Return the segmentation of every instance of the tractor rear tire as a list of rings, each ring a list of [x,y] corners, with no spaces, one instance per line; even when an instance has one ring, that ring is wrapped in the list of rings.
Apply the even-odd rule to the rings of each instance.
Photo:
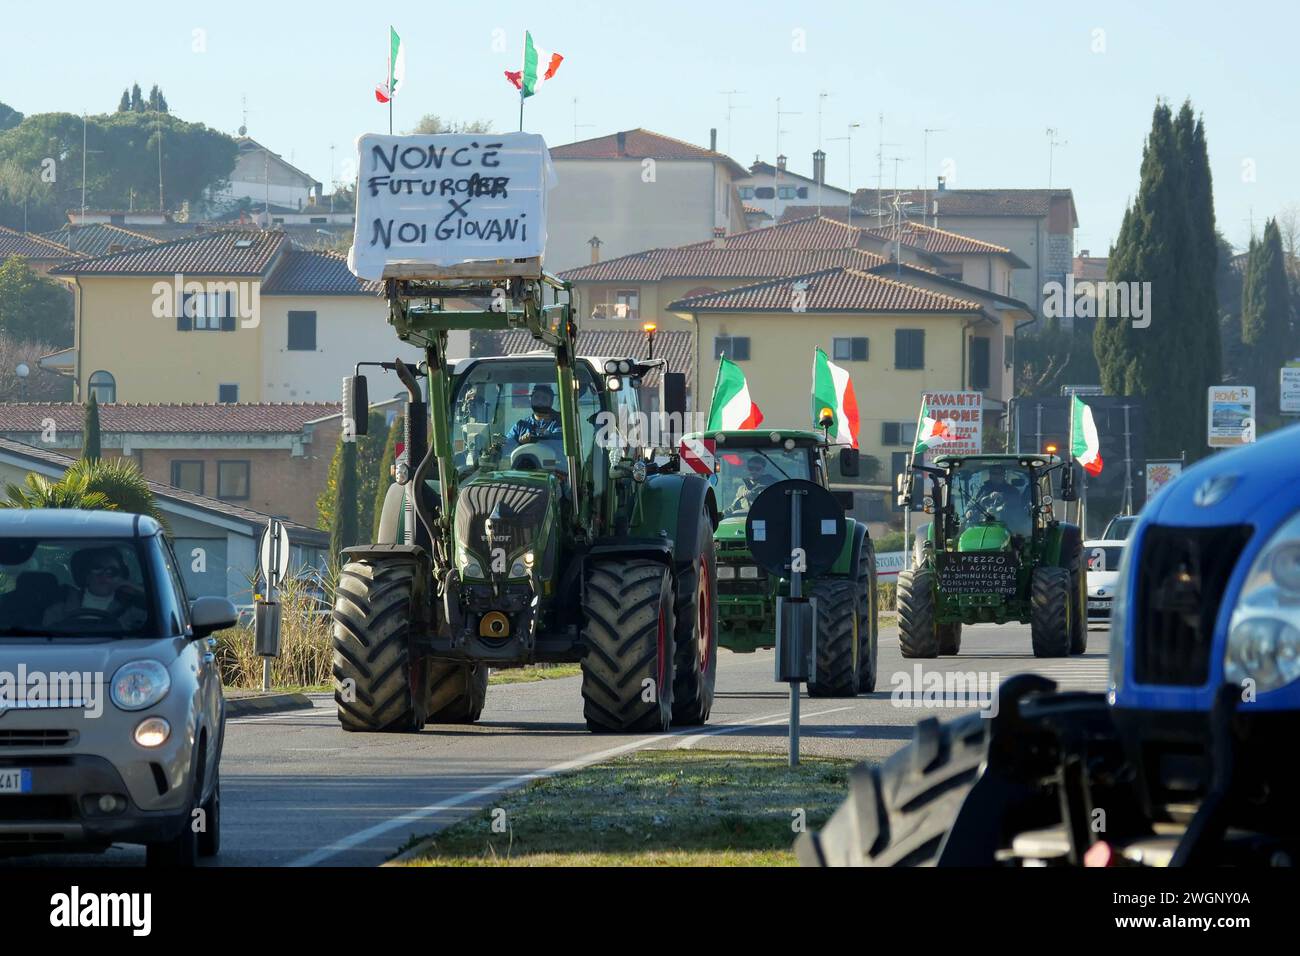
[[[1069,655],[1081,655],[1087,652],[1088,636],[1086,573],[1083,567],[1083,557],[1081,547],[1067,557],[1067,566],[1070,572],[1072,600],[1074,604],[1074,611],[1071,618]]]
[[[864,541],[859,570],[859,658],[858,693],[873,693],[877,684],[879,639],[878,612],[879,595],[876,556],[873,542],[868,536]]]
[[[672,725],[698,726],[706,723],[713,704],[717,666],[718,608],[716,582],[716,557],[710,522],[701,520],[697,549],[698,557],[690,571],[678,577],[675,601],[675,623],[674,636],[676,656],[674,669]]]
[[[428,715],[426,723],[445,724],[462,724],[475,722],[480,716],[486,700],[489,671],[487,664],[465,664],[438,661],[429,663],[431,675],[431,687],[427,708]]]
[[[900,571],[896,588],[900,650],[903,658],[932,658],[939,655],[939,641],[934,616],[934,597],[932,581],[933,573],[926,568]]]
[[[410,623],[414,568],[407,562],[384,563],[371,560],[349,561],[340,572],[333,612],[333,672],[338,719],[343,729],[350,732],[398,732],[419,730],[426,720],[430,669],[427,661],[412,658],[410,643]]]
[[[857,655],[860,645],[862,625],[859,619],[859,586],[856,581],[843,578],[824,578],[814,582],[808,594],[816,599],[817,635],[816,672],[807,684],[808,696],[816,698],[857,696],[860,661]]]
[[[584,715],[589,729],[595,732],[661,732],[669,729],[672,713],[675,614],[672,576],[666,566],[652,560],[594,561],[589,565],[584,590],[586,622],[582,633],[586,651],[581,663]]]
[[[1075,602],[1072,592],[1071,576],[1068,569],[1059,567],[1038,567],[1032,572],[1031,585],[1031,637],[1033,652],[1036,657],[1066,657],[1069,653],[1071,642],[1071,620]]]
[[[960,653],[962,634],[962,622],[937,625],[937,636],[940,655],[954,656]]]
[[[989,722],[977,713],[942,724],[934,717],[925,718],[916,725],[912,742],[879,765],[860,764],[850,772],[850,795],[818,834],[803,833],[795,844],[796,854],[802,865],[904,867],[935,865],[945,839],[978,775],[986,754]]]

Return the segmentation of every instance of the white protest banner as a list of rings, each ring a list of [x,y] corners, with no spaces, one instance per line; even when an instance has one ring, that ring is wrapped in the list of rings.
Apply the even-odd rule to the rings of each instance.
[[[933,447],[928,454],[929,458],[945,455],[974,455],[982,453],[982,393],[975,391],[933,391],[924,393],[923,399],[932,418],[950,423],[949,430],[954,437]]]
[[[446,267],[476,261],[542,257],[545,248],[547,195],[556,178],[543,137],[529,133],[500,134],[364,135],[358,138],[357,208],[353,243],[347,265],[357,277],[372,280],[399,275],[418,275],[419,265]]]

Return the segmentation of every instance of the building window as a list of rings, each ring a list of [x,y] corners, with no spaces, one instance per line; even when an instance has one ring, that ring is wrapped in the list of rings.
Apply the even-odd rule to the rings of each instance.
[[[181,304],[177,321],[178,331],[200,330],[213,331],[233,331],[236,313],[235,292],[204,292],[202,293],[182,293]]]
[[[287,350],[316,351],[316,311],[288,311],[288,333]]]
[[[1014,365],[1014,335],[1006,335],[1004,338],[1004,366],[1011,369]]]
[[[801,199],[808,199],[808,187],[799,187],[797,190],[797,197]]]
[[[715,336],[713,353],[714,357],[725,357],[732,361],[748,361],[750,357],[750,337],[730,336]]]
[[[774,188],[769,186],[765,186],[761,187],[756,187],[754,191],[754,197],[760,199],[769,199],[774,198],[775,194]]]
[[[833,358],[838,361],[867,361],[869,353],[868,341],[867,337],[848,337],[840,338],[833,338]]]
[[[225,404],[231,404],[239,402],[239,388],[238,384],[219,384],[218,391],[218,403]]]
[[[990,379],[990,338],[983,336],[975,336],[971,338],[970,361],[970,387],[977,390],[989,389]]]
[[[217,497],[226,500],[247,500],[250,496],[250,461],[218,461],[217,466]]]
[[[171,475],[170,484],[174,487],[201,495],[204,491],[204,471],[203,462],[199,460],[172,460],[171,464]]]
[[[92,373],[88,380],[88,390],[95,398],[99,404],[116,402],[116,388],[114,375],[106,371],[100,370]]]
[[[742,199],[750,199],[754,197],[755,188],[748,186],[739,187],[739,194]]]
[[[924,356],[924,330],[916,329],[896,329],[895,334],[895,360],[894,364],[896,369],[911,370],[923,369],[925,365]]]
[[[796,188],[792,186],[782,186],[777,188],[777,196],[779,199],[788,200],[796,198],[797,194]]]
[[[916,432],[916,422],[882,422],[882,446],[906,446],[910,447],[915,444]]]
[[[639,292],[635,290],[620,290],[615,292],[614,314],[615,318],[636,320],[639,316]]]

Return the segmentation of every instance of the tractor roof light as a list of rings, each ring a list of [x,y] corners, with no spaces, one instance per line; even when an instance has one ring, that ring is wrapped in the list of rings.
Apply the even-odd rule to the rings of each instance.
[[[608,390],[613,391],[618,391],[622,386],[622,379],[616,374],[607,377],[606,382]]]
[[[833,410],[829,407],[824,407],[820,410],[819,417],[819,423],[820,427],[827,428],[831,427],[834,423],[834,415]]]

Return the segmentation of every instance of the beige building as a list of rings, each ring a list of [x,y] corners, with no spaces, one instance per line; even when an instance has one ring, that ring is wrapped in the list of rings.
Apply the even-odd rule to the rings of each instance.
[[[550,149],[558,183],[548,196],[546,268],[555,274],[603,258],[613,258],[650,248],[677,246],[747,229],[744,207],[736,192],[735,181],[748,175],[742,166],[721,153],[642,129],[632,129]]]

